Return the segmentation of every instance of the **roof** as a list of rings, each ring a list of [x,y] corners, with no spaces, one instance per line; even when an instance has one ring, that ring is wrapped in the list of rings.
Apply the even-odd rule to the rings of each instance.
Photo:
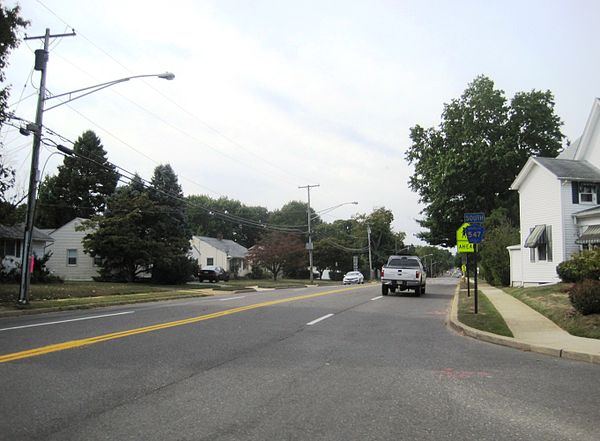
[[[562,159],[571,159],[571,160],[575,159],[575,156],[579,148],[579,146],[581,141],[581,137],[580,137],[572,143],[563,150],[557,157],[557,158]]]
[[[247,253],[248,253],[248,249],[237,243],[232,240],[226,239],[221,239],[203,236],[195,236],[200,240],[208,244],[213,247],[226,253],[229,257],[236,258],[245,258]]]
[[[24,223],[22,223],[11,226],[0,225],[0,238],[7,239],[23,239],[25,230]],[[35,227],[33,229],[32,240],[42,241],[49,242],[54,242],[54,239],[39,229]]]
[[[513,190],[518,190],[521,185],[532,168],[536,165],[540,166],[556,176],[557,179],[573,181],[596,182],[600,182],[600,170],[589,162],[585,160],[577,160],[556,158],[536,157],[530,157],[509,188]]]
[[[552,158],[534,158],[537,163],[543,166],[551,172],[556,175],[558,179],[562,179],[574,181],[587,181],[600,182],[600,169],[585,160],[575,160]]]
[[[579,211],[572,214],[572,217],[576,219],[580,219],[598,217],[600,216],[600,206],[596,206]]]

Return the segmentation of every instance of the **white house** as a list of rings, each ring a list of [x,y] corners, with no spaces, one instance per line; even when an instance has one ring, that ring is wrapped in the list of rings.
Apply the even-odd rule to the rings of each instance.
[[[0,225],[0,249],[2,264],[5,271],[9,271],[20,266],[23,250],[24,224],[22,223],[12,226]],[[34,227],[32,235],[31,248],[33,254],[37,257],[43,257],[46,245],[53,242],[53,238],[40,229]]]
[[[511,265],[511,286],[529,286],[560,281],[555,267],[581,250],[590,247],[600,246],[600,99],[595,99],[593,106],[582,136],[556,158],[531,157],[527,162],[511,185],[511,189],[519,191],[521,240],[519,245],[508,247]]]
[[[231,273],[231,275],[236,275],[241,278],[250,272],[250,268],[245,259],[248,252],[248,249],[237,243],[231,240],[219,238],[214,238],[203,236],[193,236],[191,240],[191,255],[197,259],[201,268],[208,265],[220,266]]]
[[[79,218],[74,219],[49,233],[54,240],[46,249],[46,252],[53,252],[45,266],[54,274],[66,280],[72,280],[79,281],[92,280],[92,278],[98,276],[101,262],[101,258],[94,258],[84,252],[82,242],[84,237],[90,231],[78,231],[77,228],[87,219]]]

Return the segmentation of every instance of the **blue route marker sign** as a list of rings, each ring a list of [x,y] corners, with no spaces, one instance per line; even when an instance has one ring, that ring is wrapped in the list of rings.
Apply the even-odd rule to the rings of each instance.
[[[474,224],[472,224],[465,229],[465,233],[467,237],[468,243],[474,244],[481,243],[484,237],[485,230],[483,226]]]

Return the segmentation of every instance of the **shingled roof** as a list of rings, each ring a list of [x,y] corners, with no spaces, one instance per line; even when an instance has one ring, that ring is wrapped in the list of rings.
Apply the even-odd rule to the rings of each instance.
[[[600,170],[589,162],[585,160],[575,160],[552,158],[537,157],[533,160],[546,168],[560,179],[575,181],[585,181],[600,182]]]
[[[0,238],[5,239],[23,239],[24,235],[24,223],[20,223],[12,226],[0,225]],[[49,242],[54,242],[53,238],[39,229],[35,227],[33,229],[32,239],[35,240]]]

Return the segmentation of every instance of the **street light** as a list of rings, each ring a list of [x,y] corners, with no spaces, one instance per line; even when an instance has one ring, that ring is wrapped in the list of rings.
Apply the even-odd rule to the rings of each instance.
[[[342,206],[347,205],[358,205],[358,201],[353,201],[349,202],[345,202],[328,208],[326,208],[315,213],[315,216],[313,216],[313,220],[314,219],[319,215],[327,214],[332,211]]]
[[[28,304],[28,294],[30,282],[30,271],[32,267],[32,252],[31,247],[38,180],[38,174],[39,154],[42,135],[44,106],[45,101],[61,97],[68,96],[67,100],[47,109],[47,111],[110,86],[136,78],[149,77],[157,77],[169,80],[174,79],[174,74],[170,73],[139,75],[119,79],[61,94],[46,98],[46,74],[49,55],[48,50],[50,35],[49,29],[47,29],[44,38],[44,50],[35,50],[35,70],[41,71],[40,83],[37,106],[35,124],[29,124],[27,129],[33,132],[32,160],[31,165],[26,218],[24,235],[19,296],[17,302],[23,305]],[[84,92],[74,97],[73,94]]]
[[[45,112],[73,101],[96,92],[111,86],[137,78],[152,77],[156,77],[172,81],[175,77],[174,73],[168,72],[159,74],[146,74],[127,77],[91,86],[56,95],[53,95],[44,99],[46,101],[67,96],[68,100],[42,110]],[[80,95],[72,96],[79,93],[81,93]]]

